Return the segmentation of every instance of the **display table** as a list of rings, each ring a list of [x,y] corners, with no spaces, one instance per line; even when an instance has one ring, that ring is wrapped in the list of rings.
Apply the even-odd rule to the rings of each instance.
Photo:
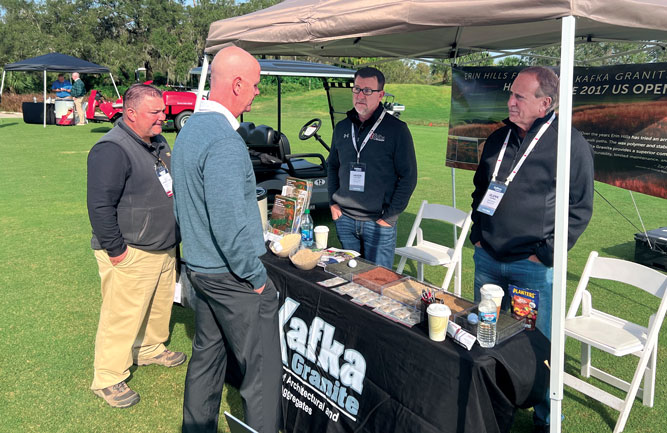
[[[288,260],[276,257],[269,253],[261,258],[281,296],[281,341],[283,370],[283,406],[287,432],[505,432],[510,430],[516,407],[529,408],[546,395],[548,371],[544,363],[549,353],[548,341],[538,332],[523,332],[492,349],[483,349],[476,344],[470,352],[449,340],[439,343],[429,340],[426,329],[421,325],[409,328],[383,317],[316,283],[331,277],[320,268],[309,271],[298,270]]]
[[[22,102],[22,113],[24,122],[30,124],[44,124],[44,104],[41,102]],[[55,109],[55,103],[46,103],[46,124],[56,124]]]

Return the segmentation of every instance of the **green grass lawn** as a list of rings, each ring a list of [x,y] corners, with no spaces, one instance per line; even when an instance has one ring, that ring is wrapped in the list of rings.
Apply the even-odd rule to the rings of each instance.
[[[82,127],[27,125],[20,119],[0,119],[0,234],[3,240],[0,268],[0,432],[180,432],[185,365],[171,370],[153,366],[134,369],[129,385],[141,394],[141,404],[126,410],[112,410],[89,391],[92,374],[94,341],[101,302],[97,266],[90,248],[90,230],[85,203],[87,151],[109,128],[111,124],[92,124]],[[409,206],[399,221],[399,245],[404,244],[421,200],[452,204],[452,170],[444,166],[446,127],[449,115],[449,87],[388,85],[388,90],[407,107],[402,118],[408,122],[414,138],[419,166],[419,181]],[[589,252],[594,249],[606,256],[633,259],[635,229],[596,194],[593,221],[568,257],[568,305]],[[314,91],[284,98],[283,130],[289,137],[294,153],[322,149],[313,139],[301,143],[296,137],[301,125],[314,116],[324,119],[322,136],[328,143],[332,134],[323,92]],[[563,403],[565,432],[585,433],[612,430],[617,412],[566,388]],[[667,361],[667,334],[660,337],[655,408],[645,408],[636,400],[625,432],[667,432]],[[628,292],[625,288],[593,286],[593,296],[600,297],[600,309],[646,322],[658,300]],[[176,305],[173,310],[169,348],[190,354],[193,331],[193,313]],[[634,197],[648,230],[666,225],[667,201],[635,193]],[[596,182],[596,188],[636,225],[640,225],[629,192]],[[460,209],[469,209],[472,189],[472,172],[456,170],[456,203]],[[275,125],[275,102],[266,97],[260,98],[245,120]],[[463,295],[471,299],[473,274],[472,245],[466,244],[463,260]],[[629,379],[634,366],[629,362],[603,357],[603,366]],[[243,416],[237,391],[226,386],[222,409]],[[579,348],[569,340],[566,347],[566,371],[578,373]],[[531,411],[518,411],[513,432],[531,432]],[[443,281],[444,269],[426,268],[426,279],[438,285]],[[315,214],[315,223],[331,224],[328,214]],[[437,238],[449,242],[452,233],[444,230]],[[166,133],[167,140],[173,145],[175,133]],[[410,264],[405,271],[414,275],[417,270]],[[220,431],[228,431],[221,420]]]

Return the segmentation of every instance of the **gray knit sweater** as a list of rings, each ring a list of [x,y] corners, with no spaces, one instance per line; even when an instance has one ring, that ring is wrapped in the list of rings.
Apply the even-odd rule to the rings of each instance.
[[[247,149],[244,142],[222,114],[214,112],[200,112],[193,115],[179,134],[174,145],[172,160],[172,172],[174,181],[175,215],[180,228],[183,241],[183,255],[188,267],[196,272],[211,273],[229,272],[248,282],[257,290],[266,283],[266,271],[258,257],[267,252],[264,244],[260,216],[256,198],[256,181]]]

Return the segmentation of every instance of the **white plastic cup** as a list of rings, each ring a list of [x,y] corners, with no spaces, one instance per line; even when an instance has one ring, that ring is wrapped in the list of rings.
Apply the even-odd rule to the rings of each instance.
[[[502,300],[504,296],[504,290],[500,286],[492,284],[484,284],[480,290],[481,297],[484,298],[486,294],[491,297],[496,305],[497,309],[497,313],[499,316],[502,303]]]
[[[327,248],[329,228],[326,226],[321,225],[314,228],[314,235],[316,247],[318,249],[323,249]]]
[[[451,312],[450,308],[443,304],[433,303],[427,307],[429,338],[434,341],[444,341],[446,337],[446,333]]]

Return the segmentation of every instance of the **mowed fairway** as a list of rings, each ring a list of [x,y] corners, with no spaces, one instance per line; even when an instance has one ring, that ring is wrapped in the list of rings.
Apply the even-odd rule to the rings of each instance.
[[[133,369],[129,385],[141,394],[141,403],[127,410],[112,410],[90,392],[95,337],[101,299],[97,266],[90,248],[90,228],[86,207],[86,161],[88,150],[110,128],[110,124],[91,124],[81,127],[26,125],[21,119],[1,118],[0,125],[0,313],[0,432],[180,432],[185,366],[169,369],[152,366]],[[388,90],[407,108],[402,118],[409,123],[415,142],[419,167],[419,181],[409,206],[399,221],[399,246],[404,244],[421,200],[452,204],[452,170],[444,165],[449,103],[449,88],[409,85],[389,85]],[[589,252],[596,249],[602,255],[632,260],[635,228],[596,194],[593,221],[568,257],[568,306]],[[322,137],[330,145],[331,130],[324,92],[314,91],[283,97],[283,130],[290,139],[293,152],[324,151],[313,139],[302,143],[296,136],[301,126],[315,116],[323,119]],[[659,345],[655,408],[647,408],[635,401],[625,432],[667,432],[667,334],[661,333]],[[566,388],[563,403],[565,418],[562,431],[582,433],[612,431],[617,412]],[[623,287],[594,285],[591,290],[599,302],[597,308],[646,324],[659,302],[650,296],[637,295]],[[191,353],[194,320],[192,311],[174,305],[169,349]],[[647,230],[667,225],[667,201],[646,195],[633,194]],[[630,193],[598,182],[595,188],[636,225],[640,226]],[[275,100],[262,94],[245,120],[276,125]],[[456,205],[468,211],[472,189],[472,172],[456,170]],[[467,243],[463,259],[463,295],[472,299],[473,266],[471,245]],[[630,380],[635,360],[619,360],[602,355],[602,366]],[[242,417],[241,402],[236,389],[225,387],[222,408]],[[577,374],[579,369],[579,347],[569,340],[566,347],[566,371]],[[519,410],[512,432],[531,432],[531,410]],[[426,268],[426,280],[440,286],[444,269]],[[434,226],[436,241],[450,242],[452,233]],[[329,214],[315,214],[315,224],[331,224]],[[416,275],[416,268],[410,263],[405,272]],[[173,145],[175,133],[166,133],[167,140]],[[221,419],[220,431],[229,431]],[[418,380],[409,376],[400,380]]]

